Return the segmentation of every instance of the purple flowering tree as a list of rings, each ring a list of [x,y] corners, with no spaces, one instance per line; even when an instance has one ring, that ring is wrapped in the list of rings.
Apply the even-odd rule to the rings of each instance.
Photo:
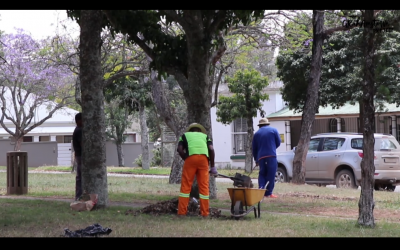
[[[15,34],[5,34],[0,37],[1,47],[0,52],[3,60],[0,63],[0,108],[1,112],[0,121],[1,126],[12,136],[15,141],[14,151],[19,151],[21,148],[21,144],[25,135],[48,120],[58,110],[63,108],[74,100],[71,90],[76,77],[66,66],[56,65],[45,58],[51,52],[51,48],[45,44],[45,41],[36,41],[31,36],[19,28]],[[44,107],[47,109],[47,114],[43,117],[37,117],[38,109]]]

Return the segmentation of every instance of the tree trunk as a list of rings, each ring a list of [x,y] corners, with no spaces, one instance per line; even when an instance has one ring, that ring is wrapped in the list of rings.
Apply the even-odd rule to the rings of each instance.
[[[253,121],[253,117],[249,116],[251,117],[247,117],[247,145],[245,151],[245,172],[247,173],[251,173],[253,168],[253,164],[252,147],[252,143],[254,134]]]
[[[139,104],[139,114],[141,133],[141,138],[142,158],[142,168],[145,169],[149,169],[150,167],[149,151],[148,140],[148,130],[146,120],[145,107],[141,104]]]
[[[363,133],[364,129],[364,124],[363,119],[364,115],[363,104],[363,100],[360,100],[359,103],[359,122],[358,133]]]
[[[20,151],[22,146],[23,138],[23,136],[18,138],[14,137],[15,138],[14,151]]]
[[[171,172],[169,178],[169,183],[172,184],[181,184],[182,170],[184,162],[180,156],[177,152],[177,144],[179,143],[176,143],[174,157],[171,168]],[[186,129],[182,128],[179,130],[179,134],[183,134],[185,130]],[[176,141],[178,142],[180,136],[177,136]]]
[[[83,129],[82,170],[82,185],[83,191],[92,194],[98,194],[98,201],[95,208],[106,208],[108,200],[108,194],[106,161],[105,140],[106,142],[105,129],[104,104],[103,87],[103,77],[101,67],[101,45],[102,41],[100,36],[102,29],[102,19],[103,15],[101,10],[82,10],[79,22],[80,26],[80,43],[79,47],[80,51],[80,78],[81,88],[83,123]]]
[[[322,59],[322,45],[324,37],[323,29],[324,27],[324,12],[320,10],[313,10],[313,33],[312,58],[310,72],[309,83],[305,105],[303,110],[301,126],[301,130],[299,142],[296,148],[293,164],[293,178],[292,182],[295,184],[305,184],[305,161],[308,151],[309,142],[311,137],[312,126],[315,118],[315,114],[319,104],[318,101],[318,93],[321,73]]]
[[[179,118],[172,109],[170,105],[170,101],[167,94],[165,89],[163,83],[157,79],[153,71],[151,75],[152,85],[152,94],[153,100],[157,109],[158,113],[165,123],[174,133],[176,137],[176,141],[178,144],[179,137],[182,135],[186,128],[186,122],[178,120]],[[176,151],[177,145],[176,144],[173,162],[172,161],[171,172],[169,178],[169,184],[180,184],[181,182],[182,167],[184,162]]]
[[[187,81],[178,75],[176,78],[183,91],[186,101],[188,109],[188,125],[192,123],[199,123],[204,126],[209,137],[212,138],[211,121],[211,113],[210,115],[212,93],[211,95],[212,87],[209,82],[209,67],[210,65],[208,61],[210,57],[209,52],[204,49],[200,49],[191,42],[194,41],[198,41],[196,38],[188,36],[188,46],[189,52],[188,74]],[[215,177],[210,177],[210,193],[209,195],[210,199],[217,199],[217,192],[216,188]],[[191,189],[198,189],[196,181]]]
[[[375,227],[373,212],[374,208],[373,189],[374,191],[374,174],[375,170],[374,161],[374,133],[375,111],[373,98],[375,94],[374,87],[375,77],[374,72],[375,68],[374,57],[376,47],[374,42],[375,34],[373,30],[369,25],[365,25],[363,30],[364,56],[363,83],[363,113],[364,115],[362,121],[364,123],[363,138],[363,152],[364,156],[361,162],[361,191],[359,203],[359,213],[358,224],[362,226]],[[374,10],[365,10],[364,15],[364,23],[372,23],[374,19]]]
[[[124,167],[124,156],[122,147],[122,143],[121,141],[117,141],[116,144],[118,159],[119,168],[120,167]]]

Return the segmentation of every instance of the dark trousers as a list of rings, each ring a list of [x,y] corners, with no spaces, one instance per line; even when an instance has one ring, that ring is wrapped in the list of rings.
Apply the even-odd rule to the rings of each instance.
[[[81,156],[75,156],[76,164],[77,164],[76,175],[75,195],[75,199],[78,199],[82,194],[82,178],[81,169],[82,161]]]
[[[259,162],[259,168],[260,168],[258,180],[259,186],[259,188],[264,188],[264,187],[268,181],[267,190],[265,193],[265,196],[271,195],[273,191],[275,184],[275,177],[277,169],[277,158],[275,157],[265,157],[267,158],[260,159]]]

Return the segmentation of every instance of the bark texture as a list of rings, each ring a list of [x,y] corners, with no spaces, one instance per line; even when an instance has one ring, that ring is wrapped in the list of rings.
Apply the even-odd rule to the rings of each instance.
[[[170,101],[167,96],[166,91],[162,82],[157,79],[154,71],[151,75],[152,87],[152,97],[158,112],[167,126],[173,131],[176,137],[176,148],[181,134],[185,131],[185,127],[186,123],[180,120],[179,118],[173,110],[170,105]],[[184,162],[176,151],[175,147],[174,159],[171,168],[171,172],[169,178],[169,184],[180,184],[181,182],[182,167]]]
[[[292,182],[295,184],[305,184],[305,161],[311,136],[312,127],[315,117],[315,113],[319,104],[318,101],[318,93],[320,81],[322,61],[322,45],[324,37],[323,29],[324,27],[324,11],[318,10],[313,10],[313,33],[312,56],[308,89],[307,90],[307,97],[303,111],[302,117],[300,138],[298,145],[297,145],[293,162],[293,178]]]
[[[359,203],[359,213],[358,224],[362,226],[374,227],[375,225],[373,212],[374,208],[374,200],[373,196],[374,186],[374,174],[375,170],[374,161],[374,133],[375,111],[373,98],[375,93],[374,89],[375,77],[374,71],[375,69],[375,56],[374,56],[376,48],[375,43],[375,34],[373,30],[369,25],[365,25],[363,30],[364,58],[363,93],[363,101],[362,105],[363,111],[363,152],[364,156],[361,162],[361,191]],[[364,10],[364,23],[372,23],[374,19],[374,10]]]
[[[146,120],[145,108],[140,102],[139,105],[139,114],[141,133],[141,139],[142,159],[142,168],[145,169],[149,169],[150,167],[149,151],[148,142],[148,130]]]
[[[124,165],[124,156],[122,146],[122,144],[117,142],[116,145],[117,152],[118,158],[118,163],[120,167],[123,167]]]
[[[98,201],[96,205],[97,208],[103,208],[107,206],[108,200],[107,173],[106,166],[105,142],[106,140],[105,131],[104,102],[103,89],[103,83],[101,65],[101,45],[102,41],[100,36],[102,29],[101,25],[103,13],[99,10],[81,10],[80,25],[80,72],[81,94],[83,121],[82,179],[82,189],[88,193],[98,194]]]

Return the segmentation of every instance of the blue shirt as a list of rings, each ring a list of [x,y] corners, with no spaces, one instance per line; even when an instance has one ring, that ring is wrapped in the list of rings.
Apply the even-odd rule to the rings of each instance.
[[[276,149],[280,146],[281,142],[281,140],[278,132],[276,128],[271,127],[268,125],[266,126],[260,127],[259,129],[254,135],[252,143],[252,150],[253,156],[255,161],[258,162],[260,158],[269,157],[276,157]]]

